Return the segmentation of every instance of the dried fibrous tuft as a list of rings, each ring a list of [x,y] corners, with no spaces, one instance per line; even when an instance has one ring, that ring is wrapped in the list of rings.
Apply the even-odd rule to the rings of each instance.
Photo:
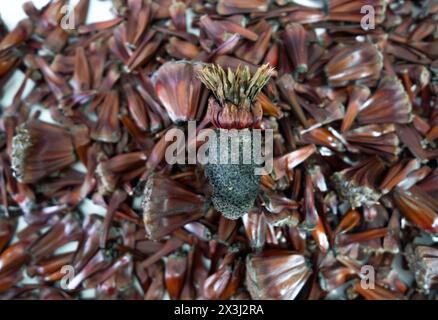
[[[163,237],[182,226],[194,220],[201,218],[205,213],[208,207],[208,203],[203,196],[193,193],[183,188],[176,182],[164,176],[157,174],[153,174],[148,180],[145,186],[142,201],[143,219],[147,236],[152,239],[159,239]]]
[[[243,66],[239,65],[235,71],[231,70],[230,68],[226,71],[219,65],[215,64],[211,64],[204,67],[199,73],[199,78],[207,88],[211,90],[221,105],[224,106],[228,103],[231,103],[241,109],[246,110],[250,109],[257,96],[270,78],[274,69],[267,64],[261,66],[252,76],[248,66]]]
[[[18,180],[24,183],[33,183],[48,175],[55,173],[64,168],[74,163],[76,159],[72,138],[66,130],[57,126],[37,120],[31,120],[30,122],[21,125],[17,128],[17,132],[12,141],[11,165],[15,176]]]

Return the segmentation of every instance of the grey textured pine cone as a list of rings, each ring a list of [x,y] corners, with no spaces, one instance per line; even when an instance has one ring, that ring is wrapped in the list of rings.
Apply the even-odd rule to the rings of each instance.
[[[251,157],[251,163],[245,164],[243,161],[243,155],[244,151],[243,144],[247,139],[251,139],[251,135],[237,135],[228,140],[228,163],[224,163],[220,162],[220,141],[216,146],[216,164],[210,163],[205,166],[205,173],[213,189],[212,203],[216,209],[229,219],[237,219],[251,210],[259,191],[260,185],[260,176],[255,174],[255,168],[260,167],[253,162],[253,157]],[[231,139],[240,139],[239,156],[237,164],[230,163],[233,155],[231,147]],[[214,150],[213,146],[210,150]]]

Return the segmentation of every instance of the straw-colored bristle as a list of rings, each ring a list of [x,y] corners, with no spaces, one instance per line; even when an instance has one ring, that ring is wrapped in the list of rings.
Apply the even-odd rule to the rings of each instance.
[[[203,82],[206,87],[212,91],[221,104],[225,104],[225,102],[230,102],[239,107],[243,108],[248,107],[254,101],[261,90],[269,80],[272,74],[274,69],[267,64],[262,66],[251,76],[250,70],[248,66],[241,66],[240,64],[234,72],[230,68],[226,71],[220,66],[216,64],[211,64],[204,67],[199,73],[199,79]]]

